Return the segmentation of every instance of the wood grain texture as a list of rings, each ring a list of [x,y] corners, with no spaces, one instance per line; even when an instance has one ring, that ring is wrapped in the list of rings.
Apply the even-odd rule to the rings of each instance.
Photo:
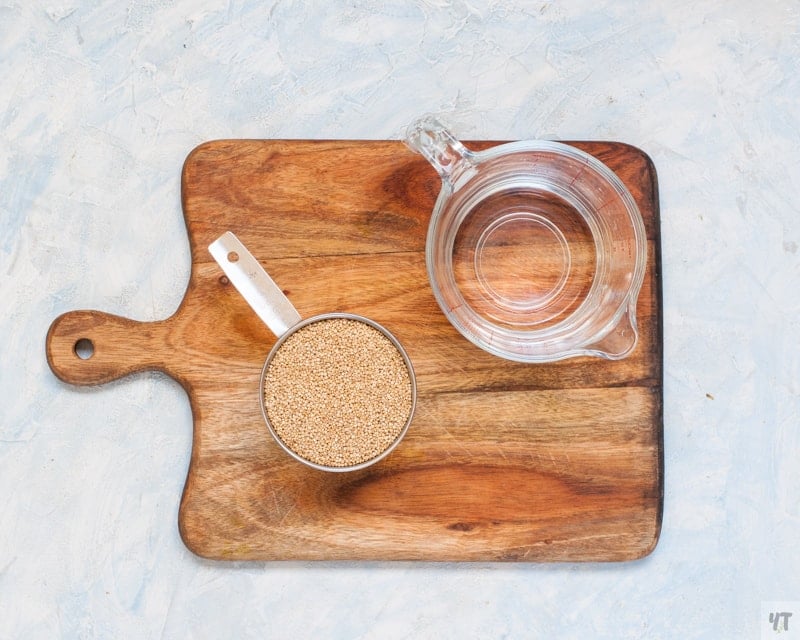
[[[58,378],[76,384],[100,384],[145,368],[166,371],[186,388],[195,420],[191,463],[180,507],[179,528],[185,544],[196,553],[209,558],[247,560],[306,559],[393,559],[447,561],[616,561],[640,558],[654,549],[660,532],[663,497],[662,352],[659,216],[656,173],[646,154],[631,146],[610,142],[571,143],[603,160],[628,185],[642,212],[648,234],[648,271],[638,304],[640,342],[630,358],[615,362],[583,357],[540,366],[513,363],[486,354],[463,339],[445,320],[430,291],[424,265],[425,231],[440,185],[435,171],[398,141],[240,141],[204,143],[188,156],[182,172],[182,200],[191,246],[192,270],[185,298],[173,317],[154,323],[141,323],[93,311],[70,312],[54,320],[47,337],[47,359]],[[206,247],[227,229],[236,233],[284,290],[303,317],[333,310],[365,315],[389,328],[405,346],[417,372],[418,409],[405,440],[388,458],[367,470],[340,475],[316,471],[291,460],[270,438],[259,410],[259,374],[274,339],[212,261]],[[91,339],[96,350],[89,360],[79,359],[73,346],[81,337]],[[477,150],[493,143],[469,143]]]

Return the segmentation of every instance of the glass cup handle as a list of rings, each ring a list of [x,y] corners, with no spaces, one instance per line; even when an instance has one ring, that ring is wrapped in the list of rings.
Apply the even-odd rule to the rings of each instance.
[[[414,151],[425,157],[436,170],[444,181],[452,183],[465,169],[473,166],[473,153],[461,144],[435,117],[427,116],[417,120],[408,127],[405,143]]]

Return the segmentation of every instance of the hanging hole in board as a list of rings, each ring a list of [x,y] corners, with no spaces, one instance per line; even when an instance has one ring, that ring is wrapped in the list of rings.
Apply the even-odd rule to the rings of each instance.
[[[74,344],[74,352],[81,360],[87,360],[93,356],[94,352],[94,343],[89,339],[85,338],[81,338]]]

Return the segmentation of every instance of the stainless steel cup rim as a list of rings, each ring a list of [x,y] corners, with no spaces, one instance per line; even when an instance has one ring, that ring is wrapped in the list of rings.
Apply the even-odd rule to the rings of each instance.
[[[305,319],[293,326],[277,340],[269,352],[262,369],[259,386],[260,404],[262,415],[270,433],[283,450],[296,460],[308,466],[321,471],[338,472],[356,471],[370,466],[383,459],[391,453],[404,437],[412,421],[415,412],[417,395],[416,379],[412,363],[407,353],[399,341],[393,334],[380,324],[366,317],[346,312],[331,312],[316,315]],[[290,448],[281,438],[270,421],[267,410],[264,391],[267,372],[274,357],[286,340],[292,335],[308,325],[330,319],[348,319],[364,323],[377,330],[388,339],[399,352],[408,371],[411,388],[411,404],[408,417],[404,425],[392,443],[378,455],[360,463],[347,466],[329,466],[316,463],[301,456]]]

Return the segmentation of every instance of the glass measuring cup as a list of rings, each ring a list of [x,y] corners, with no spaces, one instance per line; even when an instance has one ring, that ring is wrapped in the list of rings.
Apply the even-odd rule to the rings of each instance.
[[[637,342],[636,303],[645,274],[647,248],[644,225],[635,201],[619,178],[599,160],[569,145],[548,141],[509,142],[477,153],[466,149],[437,119],[426,116],[408,128],[406,144],[429,160],[443,181],[430,221],[426,243],[426,267],[435,298],[449,321],[464,337],[491,354],[521,362],[544,362],[585,355],[617,360],[630,354]]]
[[[266,357],[260,380],[260,400],[261,412],[269,431],[281,448],[296,460],[318,470],[339,472],[363,469],[385,458],[402,440],[412,420],[416,403],[416,382],[411,361],[400,343],[388,330],[368,318],[348,313],[326,313],[303,319],[287,298],[258,262],[233,233],[227,232],[209,246],[209,251],[230,281],[278,339]],[[330,378],[362,369],[375,376],[370,390],[348,395],[346,379],[331,382]],[[322,368],[318,377],[300,378],[285,384],[281,377],[294,369],[285,363],[298,354],[305,358],[311,368]],[[361,351],[353,362],[341,362],[354,349]],[[350,352],[337,359],[336,351],[349,344]],[[318,400],[323,408],[309,406],[308,397]],[[342,403],[332,396],[334,391],[343,395]],[[398,406],[400,413],[392,415],[390,409]],[[342,404],[352,403],[345,415]],[[408,376],[398,376],[401,367]],[[303,340],[314,340],[303,347]],[[371,406],[362,408],[366,400]],[[326,449],[315,452],[314,447]]]

